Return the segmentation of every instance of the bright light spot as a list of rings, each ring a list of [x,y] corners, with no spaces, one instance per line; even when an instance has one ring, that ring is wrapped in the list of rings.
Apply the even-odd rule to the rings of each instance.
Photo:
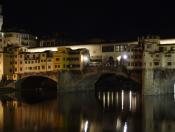
[[[122,111],[124,108],[124,91],[122,89]]]
[[[87,132],[88,128],[88,121],[86,121],[85,124],[84,128],[84,132]]]
[[[127,122],[125,122],[123,132],[127,132]]]
[[[119,62],[121,60],[121,56],[118,56],[117,59]]]
[[[36,39],[38,39],[37,35],[35,38]]]
[[[88,56],[83,56],[83,58],[84,62],[88,62],[89,60]]]
[[[131,95],[132,97],[132,92],[130,90],[129,97],[129,110],[131,110],[132,106],[132,101],[131,103],[132,98]]]
[[[123,56],[123,60],[124,58],[126,60],[128,57],[125,53]]]

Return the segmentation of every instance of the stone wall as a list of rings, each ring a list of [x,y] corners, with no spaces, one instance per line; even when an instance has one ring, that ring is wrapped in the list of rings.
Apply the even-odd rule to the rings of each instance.
[[[100,74],[91,74],[75,73],[69,72],[65,71],[67,72],[59,72],[59,77],[57,85],[58,85],[57,88],[58,88],[58,92],[70,92],[87,91],[94,90],[95,85],[94,85],[98,78],[99,78]]]
[[[175,76],[175,70],[171,69],[145,69],[147,70],[143,70],[142,79],[142,89],[143,95],[157,95],[166,94],[170,94],[174,93]]]

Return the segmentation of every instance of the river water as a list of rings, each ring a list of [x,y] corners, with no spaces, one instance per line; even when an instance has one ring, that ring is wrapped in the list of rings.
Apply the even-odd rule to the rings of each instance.
[[[6,96],[1,96],[0,101],[0,131],[9,132],[175,132],[175,100],[173,95],[163,96],[153,96],[141,97],[138,93],[122,91],[123,92],[102,92],[94,94],[93,92],[85,93],[70,93],[57,95],[57,97],[43,101],[39,100],[38,102],[33,101],[29,102],[20,98],[16,98],[12,95]]]

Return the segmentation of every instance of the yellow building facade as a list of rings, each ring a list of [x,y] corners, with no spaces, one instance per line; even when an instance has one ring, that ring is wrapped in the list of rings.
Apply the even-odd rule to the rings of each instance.
[[[49,51],[39,52],[24,52],[27,50],[17,47],[8,47],[5,52],[0,53],[0,73],[1,79],[0,77],[1,80],[3,76],[5,76],[7,80],[18,80],[21,76],[21,74],[28,74],[46,72],[51,72],[66,71],[77,70],[81,71],[87,64],[87,60],[89,56],[89,54],[88,50],[84,49],[73,50],[68,48],[58,48],[57,51],[53,52]],[[85,58],[87,59],[85,61],[84,57]]]

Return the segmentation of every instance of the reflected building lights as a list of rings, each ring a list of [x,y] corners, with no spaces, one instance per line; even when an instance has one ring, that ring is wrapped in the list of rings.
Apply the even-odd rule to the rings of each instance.
[[[134,112],[135,110],[136,112],[137,98],[136,94],[131,91],[128,92],[123,90],[120,92],[110,92],[110,91],[98,93],[97,96],[98,94],[97,98],[100,100],[101,100],[103,108],[109,108],[116,107],[122,110],[123,111],[125,110]]]
[[[105,109],[105,91],[103,94],[103,106]]]
[[[109,108],[110,102],[110,94],[111,93],[107,92],[107,104]]]
[[[124,108],[124,90],[122,90],[122,111]]]
[[[88,132],[89,124],[88,120],[83,120],[82,119],[81,124],[80,132]]]
[[[3,128],[4,123],[3,125],[4,117],[4,111],[2,102],[0,102],[0,128]]]
[[[117,119],[116,126],[117,131],[119,131],[121,128],[121,121],[118,117]]]
[[[86,121],[85,124],[84,128],[84,132],[87,132],[88,128],[88,121]]]
[[[112,104],[113,106],[113,91],[111,94]]]
[[[118,92],[116,92],[116,104],[118,107]]]
[[[127,122],[125,122],[123,130],[123,132],[127,132]]]
[[[132,108],[133,112],[137,110],[136,109],[137,102],[135,94],[132,98]]]
[[[131,103],[132,99],[132,92],[130,90],[129,95],[129,108],[130,112],[132,108],[132,101]]]

